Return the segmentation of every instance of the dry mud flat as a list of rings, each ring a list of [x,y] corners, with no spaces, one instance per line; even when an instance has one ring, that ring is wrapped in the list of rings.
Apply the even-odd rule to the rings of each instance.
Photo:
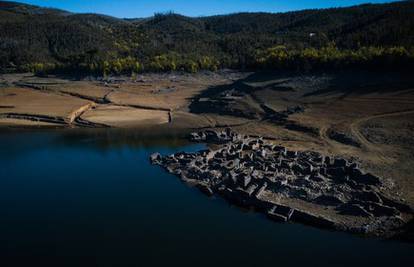
[[[263,137],[292,151],[311,151],[330,158],[338,157],[359,164],[362,169],[381,179],[381,194],[387,198],[396,200],[414,207],[414,152],[413,148],[414,112],[414,79],[410,73],[391,73],[353,72],[300,74],[294,73],[243,73],[224,71],[217,73],[202,73],[193,75],[173,73],[165,74],[145,74],[134,80],[124,77],[114,77],[107,80],[91,79],[74,80],[56,77],[41,78],[26,74],[0,75],[0,125],[30,127],[34,126],[73,127],[158,127],[169,130],[176,129],[187,131],[191,129],[224,128],[229,126],[237,133],[250,136]],[[297,199],[298,206],[308,206],[307,202]],[[317,213],[329,212],[329,207],[326,211],[320,208]],[[294,205],[291,200],[289,204],[293,209]]]
[[[101,106],[94,109],[88,111],[83,114],[82,119],[93,122],[107,125],[113,127],[129,127],[150,125],[159,124],[165,124],[169,123],[169,112],[160,110],[156,110],[140,109],[128,107],[120,106],[113,106],[109,105],[107,106]]]
[[[321,227],[325,227],[354,233],[388,237],[400,232],[413,217],[413,210],[405,203],[388,197],[382,192],[384,185],[381,178],[361,170],[358,164],[350,162],[342,158],[330,158],[315,152],[292,151],[260,138],[254,138],[233,133],[229,128],[224,131],[207,131],[190,134],[193,141],[212,143],[219,147],[195,153],[179,153],[164,157],[157,153],[151,156],[152,163],[163,166],[167,171],[178,176],[186,183],[197,186],[202,191],[209,195],[218,194],[235,203],[265,212],[270,218],[280,222],[295,221]]]
[[[37,122],[42,125],[49,124],[70,124],[74,122],[77,116],[83,112],[83,111],[92,107],[92,103],[88,101],[63,95],[52,95],[24,88],[9,87],[9,88],[0,89],[0,123],[5,123],[8,121],[14,121],[15,123],[20,121],[24,124],[33,124]]]
[[[134,80],[124,77],[112,78],[104,81],[93,79],[73,80],[55,77],[45,78],[35,77],[29,74],[13,74],[1,76],[0,99],[0,125],[11,126],[53,126],[76,127],[145,127],[149,125],[170,125],[174,127],[188,128],[192,125],[198,127],[211,127],[215,120],[208,117],[195,115],[188,112],[188,103],[193,96],[210,87],[233,82],[235,79],[239,79],[243,75],[232,72],[215,74],[211,73],[193,75],[179,74],[148,74]],[[229,118],[230,121],[240,121],[243,119]]]

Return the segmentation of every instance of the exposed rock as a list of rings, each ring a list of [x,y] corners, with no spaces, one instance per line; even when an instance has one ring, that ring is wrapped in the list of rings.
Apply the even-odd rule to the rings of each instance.
[[[162,166],[169,172],[178,176],[183,180],[195,185],[202,191],[208,195],[219,194],[238,205],[251,206],[263,211],[272,219],[283,222],[290,220],[301,222],[318,226],[371,234],[386,231],[388,225],[393,225],[389,221],[400,221],[403,213],[411,215],[412,211],[409,206],[381,195],[381,179],[373,174],[367,173],[360,169],[358,164],[339,157],[326,157],[315,152],[305,151],[291,151],[281,146],[277,146],[262,139],[239,135],[227,129],[222,131],[207,131],[190,134],[190,140],[201,142],[211,142],[219,145],[218,149],[203,150],[195,153],[178,153],[168,156],[162,156],[157,153],[151,155],[151,162]],[[293,200],[305,202],[314,208],[298,209],[276,203],[278,199]],[[326,216],[314,212],[319,209],[324,210],[328,209],[332,216],[343,216],[348,219],[336,221]],[[369,221],[370,228],[363,224],[355,223],[355,217],[361,218],[361,222]]]
[[[153,153],[150,157],[150,160],[152,164],[160,164],[161,162],[162,157],[161,154],[157,153]]]

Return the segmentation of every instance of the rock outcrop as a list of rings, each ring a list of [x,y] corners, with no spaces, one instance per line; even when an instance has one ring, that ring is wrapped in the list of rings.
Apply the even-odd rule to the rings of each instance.
[[[205,131],[189,135],[192,141],[218,144],[220,148],[204,150],[194,153],[178,153],[168,156],[162,156],[158,153],[151,155],[151,163],[163,166],[169,172],[178,176],[184,181],[198,187],[203,192],[209,195],[218,194],[235,203],[245,206],[250,206],[265,213],[271,218],[277,221],[296,221],[317,226],[367,234],[386,235],[400,228],[412,214],[411,208],[403,203],[389,199],[381,193],[382,182],[379,177],[361,170],[358,164],[350,162],[345,159],[328,157],[315,152],[291,151],[282,146],[275,145],[260,138],[256,138],[239,135],[227,129],[223,131]]]

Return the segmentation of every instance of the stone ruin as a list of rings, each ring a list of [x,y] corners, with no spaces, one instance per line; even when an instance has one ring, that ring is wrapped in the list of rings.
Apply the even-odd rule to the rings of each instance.
[[[372,174],[363,172],[357,163],[353,163],[341,158],[324,156],[315,152],[291,151],[282,146],[275,145],[262,139],[239,135],[227,129],[223,131],[206,131],[190,134],[191,141],[219,144],[219,149],[209,149],[193,153],[178,153],[168,156],[162,156],[157,153],[151,155],[151,163],[163,166],[169,172],[178,176],[184,181],[190,184],[195,185],[208,195],[219,194],[232,201],[244,206],[251,206],[266,213],[272,219],[285,222],[292,220],[314,225],[367,234],[384,234],[405,225],[408,213],[411,217],[412,211],[410,207],[381,194],[382,183],[380,178]],[[296,203],[307,203],[301,206]]]

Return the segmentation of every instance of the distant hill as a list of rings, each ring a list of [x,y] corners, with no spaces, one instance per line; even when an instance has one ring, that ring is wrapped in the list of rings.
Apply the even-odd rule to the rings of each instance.
[[[414,45],[414,1],[406,1],[384,4],[369,4],[345,8],[318,9],[284,13],[245,13],[195,18],[187,17],[172,13],[155,15],[145,19],[121,19],[95,14],[76,14],[61,10],[45,8],[13,2],[0,1],[0,70],[13,69],[20,70],[34,66],[71,67],[105,71],[118,71],[128,64],[128,69],[167,70],[179,68],[189,69],[227,67],[243,68],[257,65],[259,55],[276,47],[282,47],[289,51],[300,51],[311,48],[319,49],[329,46],[339,50],[357,50],[363,47],[375,47],[379,48],[404,47],[410,54]]]

